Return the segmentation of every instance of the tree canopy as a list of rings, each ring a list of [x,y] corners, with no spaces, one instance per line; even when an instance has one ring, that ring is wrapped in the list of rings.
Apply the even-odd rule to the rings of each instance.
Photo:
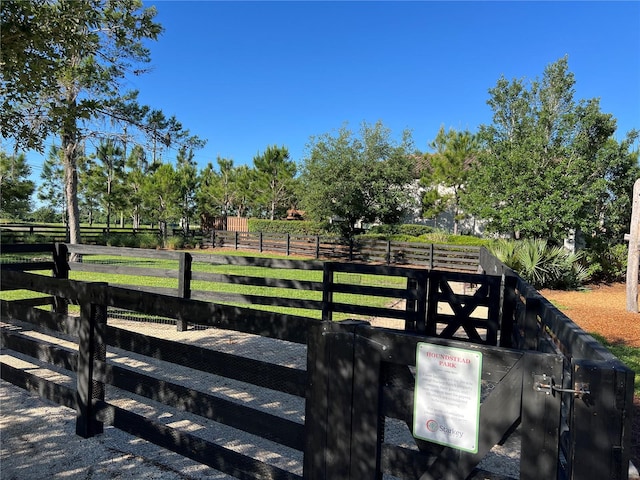
[[[437,215],[449,209],[452,210],[454,221],[454,234],[458,234],[458,221],[461,214],[460,207],[461,197],[464,193],[467,186],[470,166],[478,152],[479,147],[476,137],[467,131],[458,132],[453,129],[446,131],[442,126],[436,137],[429,146],[436,152],[425,155],[426,164],[421,177],[421,186],[426,188],[422,196],[423,214],[428,217]]]
[[[528,87],[523,79],[506,80],[503,76],[491,90],[488,102],[494,113],[492,125],[480,125],[478,134],[482,147],[469,175],[467,194],[461,198],[465,211],[487,221],[488,230],[523,237],[540,237],[558,240],[564,238],[570,230],[579,228],[590,234],[602,233],[606,223],[625,214],[619,209],[627,204],[633,178],[638,176],[637,156],[626,151],[637,134],[633,131],[621,146],[612,138],[617,126],[612,115],[601,113],[598,99],[575,101],[574,96],[575,80],[565,57],[546,67],[542,79],[533,81]]]
[[[28,165],[24,154],[16,155],[8,155],[4,152],[0,150],[0,215],[9,218],[21,218],[29,212],[31,207],[30,200],[31,196],[35,189],[35,183],[28,179],[31,171]]]
[[[399,222],[413,205],[415,199],[405,187],[414,180],[413,142],[409,131],[404,131],[400,142],[393,141],[391,131],[379,122],[373,125],[362,123],[358,136],[344,126],[334,135],[327,133],[311,139],[308,156],[304,159],[301,180],[301,199],[303,208],[315,219],[323,221],[333,219],[341,222],[343,233],[348,236],[353,236],[358,221],[394,224]]]

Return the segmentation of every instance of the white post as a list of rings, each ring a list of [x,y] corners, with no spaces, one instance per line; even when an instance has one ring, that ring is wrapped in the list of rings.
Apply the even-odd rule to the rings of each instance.
[[[626,308],[628,312],[638,313],[638,290],[640,257],[640,178],[634,183],[632,202],[632,215],[629,235],[625,235],[625,239],[629,240],[628,260],[626,280]]]

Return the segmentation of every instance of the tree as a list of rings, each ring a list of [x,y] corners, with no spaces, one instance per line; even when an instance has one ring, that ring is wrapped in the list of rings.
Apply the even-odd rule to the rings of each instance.
[[[478,135],[483,146],[470,173],[467,192],[461,199],[464,210],[488,221],[488,230],[523,237],[539,237],[560,241],[572,229],[581,228],[592,234],[598,233],[616,201],[610,195],[617,195],[617,184],[637,171],[637,165],[633,165],[624,146],[620,149],[612,135],[615,131],[615,119],[610,115],[602,113],[597,99],[575,103],[574,97],[574,76],[568,70],[567,57],[547,66],[541,80],[533,81],[528,89],[523,80],[508,81],[500,77],[495,87],[489,90],[490,96],[488,103],[494,112],[492,125],[481,125]]]
[[[470,166],[478,151],[478,143],[474,136],[468,131],[460,132],[450,129],[447,133],[442,126],[430,147],[435,150],[435,154],[425,155],[428,165],[421,177],[421,185],[428,188],[422,198],[423,211],[431,212],[434,216],[448,209],[453,209],[454,225],[454,234],[458,234],[458,221],[461,215],[460,206],[460,198],[463,193],[467,183]],[[439,187],[444,187],[444,191],[440,191]]]
[[[179,180],[175,170],[171,164],[160,164],[151,174],[147,176],[142,189],[145,210],[147,211],[153,222],[158,222],[163,239],[167,238],[167,224],[178,219],[181,213],[179,207],[180,200],[179,193]]]
[[[192,150],[187,150],[186,147],[180,147],[176,161],[177,165],[176,172],[179,201],[179,206],[181,217],[181,225],[185,235],[188,235],[191,218],[195,215],[196,209],[196,195],[199,181],[196,163],[193,159],[194,155]]]
[[[126,176],[125,182],[128,192],[125,208],[127,208],[132,221],[133,229],[140,228],[143,205],[143,190],[146,177],[149,172],[149,168],[144,149],[137,144],[132,150],[125,163]]]
[[[65,192],[67,201],[71,243],[80,243],[78,192],[78,157],[82,152],[85,135],[81,126],[103,118],[136,121],[130,115],[140,110],[130,106],[136,95],[122,93],[121,81],[129,74],[142,73],[144,69],[133,67],[149,62],[149,52],[144,42],[149,39],[155,40],[161,31],[160,25],[154,22],[155,8],[142,9],[141,0],[87,0],[51,2],[40,0],[28,7],[29,2],[3,2],[3,56],[5,45],[11,56],[5,72],[7,80],[3,103],[12,105],[3,124],[3,134],[30,148],[39,148],[50,133],[59,134],[65,174]],[[37,74],[34,82],[21,82],[21,76],[33,69]],[[21,55],[16,53],[21,47],[35,43],[34,51]],[[5,40],[4,19],[11,20],[11,36]],[[36,37],[49,31],[53,33],[49,41],[39,42]],[[22,127],[16,127],[20,121],[25,123]]]
[[[37,199],[45,203],[45,207],[49,209],[55,216],[62,217],[66,225],[66,214],[65,216],[66,207],[63,182],[64,178],[64,171],[60,163],[60,148],[53,146],[49,149],[49,153],[43,164],[42,171],[40,177],[42,181],[39,185],[37,191]]]
[[[286,210],[290,205],[293,194],[293,187],[292,183],[297,171],[296,163],[289,159],[289,153],[286,147],[279,147],[275,146],[268,146],[264,153],[256,155],[253,160],[256,174],[256,178],[255,185],[259,193],[259,199],[268,212],[270,220],[274,220],[278,211]]]
[[[99,145],[92,159],[93,161],[88,169],[89,181],[92,185],[92,190],[103,205],[106,215],[107,233],[109,233],[112,217],[112,213],[115,207],[122,207],[123,202],[124,190],[123,179],[125,162],[123,156],[123,150],[112,140],[106,140]]]
[[[251,210],[255,208],[257,195],[255,186],[257,179],[256,171],[246,165],[242,165],[235,168],[233,174],[233,189],[234,193],[233,202],[234,209],[237,217],[245,217]]]
[[[0,151],[0,216],[4,217],[17,219],[24,218],[30,210],[31,204],[31,197],[35,188],[34,182],[28,179],[31,171],[24,154],[16,155],[7,155],[4,151]]]
[[[227,216],[233,208],[233,183],[234,171],[233,160],[220,157],[218,157],[217,162],[219,171],[216,171],[212,163],[209,163],[201,173],[200,187],[197,194],[198,209],[201,215],[210,216]]]
[[[355,234],[355,226],[358,221],[371,222],[377,221],[391,224],[398,223],[413,205],[414,199],[405,187],[414,180],[413,161],[411,155],[413,148],[410,132],[404,131],[400,143],[392,141],[390,131],[379,122],[374,125],[362,124],[357,138],[345,125],[335,135],[325,134],[310,140],[309,155],[305,158],[301,178],[302,204],[310,216],[319,220],[335,219],[342,221],[342,233],[350,238]]]

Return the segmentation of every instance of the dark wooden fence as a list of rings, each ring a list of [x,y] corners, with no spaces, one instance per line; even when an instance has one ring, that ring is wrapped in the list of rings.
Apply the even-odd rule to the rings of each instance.
[[[586,333],[520,277],[485,250],[481,253],[480,263],[484,272],[503,276],[505,285],[505,317],[513,318],[512,345],[520,350],[547,352],[561,354],[564,359],[564,374],[557,378],[548,378],[540,382],[562,410],[560,448],[565,461],[558,464],[560,478],[627,478],[633,398],[634,373],[591,336]]]
[[[317,235],[301,235],[255,232],[223,230],[212,230],[207,236],[197,229],[189,232],[189,240],[202,248],[221,248],[250,251],[279,253],[288,256],[300,256],[318,259],[328,259],[404,265],[422,265],[432,269],[436,268],[460,271],[476,272],[479,260],[480,247],[447,245],[364,239],[357,239],[347,242],[337,237]],[[6,224],[1,224],[2,243],[23,243],[68,242],[68,228],[57,225]],[[149,228],[81,227],[83,243],[88,245],[99,244],[104,241],[107,232],[112,235],[135,235],[145,233],[160,234],[159,229]],[[173,235],[183,235],[182,229],[173,229]]]
[[[213,230],[208,238],[203,238],[201,244],[206,247],[263,252],[272,252],[287,255],[298,255],[321,259],[333,259],[402,265],[422,265],[430,268],[449,269],[457,271],[476,272],[478,267],[480,247],[468,246],[442,245],[422,243],[364,239],[356,239],[347,243],[336,237],[313,235],[300,235],[252,232],[237,232]]]
[[[46,294],[45,298],[1,303],[2,319],[15,325],[2,331],[4,348],[78,374],[75,387],[51,382],[10,364],[2,364],[2,378],[79,411],[77,433],[87,437],[99,432],[106,423],[240,478],[351,478],[377,478],[384,473],[400,478],[487,478],[474,468],[485,453],[519,424],[522,434],[521,479],[558,478],[627,478],[634,373],[484,250],[479,257],[484,274],[328,262],[322,265],[322,321],[299,316],[270,313],[185,298],[186,284],[166,295],[101,284],[88,284],[65,279],[64,248],[44,245],[36,254],[51,255],[33,262],[15,261],[2,265],[1,289],[21,288]],[[475,454],[414,439],[411,434],[416,347],[420,341],[483,353],[480,444]],[[138,333],[109,323],[108,306],[173,318],[179,324],[197,324],[242,332],[271,341],[306,346],[306,368],[282,365]],[[239,453],[207,439],[125,409],[105,395],[105,383],[114,386],[106,390],[141,396],[250,433],[293,451],[304,467],[294,471]],[[195,388],[105,360],[105,348],[190,368],[200,376],[213,375],[252,384],[278,395],[304,399],[305,423],[255,409],[242,402],[223,401]],[[355,293],[406,300],[405,308],[373,309],[369,306],[335,301],[336,294]],[[20,329],[57,329],[78,339],[78,352],[24,336]],[[377,329],[362,322],[331,322],[335,313],[371,316],[387,315],[401,320],[404,330]],[[406,279],[402,288],[364,285],[355,280],[361,275],[399,276]],[[60,300],[81,304],[80,319],[34,307]],[[394,443],[384,435],[385,424],[400,426],[412,447]],[[21,272],[52,267],[57,279]],[[315,261],[306,268],[318,268]]]
[[[69,231],[67,227],[59,225],[8,223],[0,224],[0,232],[2,243],[19,243],[69,242]],[[157,235],[160,233],[158,229],[146,227],[136,229],[132,228],[108,227],[95,227],[81,226],[81,233],[83,241],[87,243],[98,243],[104,240],[107,233],[114,235],[118,234],[125,235],[134,235],[148,233]]]

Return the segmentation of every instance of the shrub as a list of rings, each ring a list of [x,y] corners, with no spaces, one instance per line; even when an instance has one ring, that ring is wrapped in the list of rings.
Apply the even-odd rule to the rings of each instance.
[[[589,271],[581,262],[583,254],[579,253],[572,253],[559,246],[550,246],[546,240],[536,239],[528,239],[520,241],[499,240],[488,246],[489,250],[500,260],[515,271],[526,281],[536,288],[578,288],[589,280]]]
[[[167,238],[165,243],[165,247],[170,250],[176,250],[185,248],[185,242],[186,244],[184,237],[180,235],[174,235],[172,236]]]
[[[585,252],[585,263],[594,282],[607,282],[624,281],[626,277],[626,273],[628,256],[628,245],[624,244],[609,245],[607,244],[591,244]]]
[[[422,235],[434,233],[436,231],[433,227],[425,225],[417,224],[403,224],[399,226],[398,233],[400,234],[407,235],[415,237],[418,237]]]
[[[140,233],[135,235],[139,248],[153,249],[158,248],[161,244],[161,240],[159,234],[152,233]]]
[[[299,235],[321,235],[327,233],[327,224],[320,222],[307,221],[289,220],[270,220],[251,218],[248,221],[248,228],[249,232],[277,233]]]

